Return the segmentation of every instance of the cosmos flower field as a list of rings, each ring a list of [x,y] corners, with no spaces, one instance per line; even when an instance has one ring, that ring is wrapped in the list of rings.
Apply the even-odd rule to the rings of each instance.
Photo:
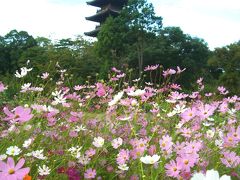
[[[220,86],[213,92],[208,92],[204,85],[204,79],[200,77],[195,83],[196,89],[192,92],[187,92],[175,81],[185,70],[178,67],[171,69],[164,69],[158,65],[145,67],[142,76],[137,79],[131,79],[131,71],[125,72],[112,67],[108,81],[99,80],[78,84],[68,74],[67,70],[63,69],[57,64],[55,72],[45,72],[35,77],[31,77],[34,67],[23,67],[14,74],[12,83],[0,82],[0,180],[29,180],[33,179],[66,180],[94,179],[103,180],[113,179],[148,180],[186,179],[199,180],[203,179],[214,180],[240,179],[240,98],[236,95],[231,95],[225,87]],[[10,101],[7,97],[10,92],[14,93]],[[157,74],[161,75],[153,78]]]

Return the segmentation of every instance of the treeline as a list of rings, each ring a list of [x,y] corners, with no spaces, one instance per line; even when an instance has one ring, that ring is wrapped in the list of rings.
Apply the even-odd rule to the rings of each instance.
[[[203,77],[209,88],[215,87],[219,85],[224,85],[233,93],[240,94],[240,42],[221,48],[217,48],[211,52],[203,39],[196,38],[184,33],[179,27],[162,27],[162,18],[155,15],[153,6],[144,0],[130,0],[128,5],[117,18],[108,18],[98,35],[98,41],[90,42],[80,36],[75,39],[62,39],[56,42],[44,37],[39,37],[35,38],[24,31],[13,30],[4,36],[0,36],[0,73],[1,81],[9,79],[20,67],[26,66],[26,61],[30,59],[30,66],[34,68],[32,73],[39,75],[45,71],[54,72],[56,63],[60,64],[63,69],[68,69],[70,75],[75,79],[78,84],[90,79],[95,80],[96,78],[106,78],[110,68],[114,66],[123,69],[136,69],[135,74],[136,78],[140,76],[144,67],[148,65],[160,64],[165,68],[174,68],[177,66],[187,69],[182,75],[178,82],[188,89],[192,88],[194,83],[199,77]]]

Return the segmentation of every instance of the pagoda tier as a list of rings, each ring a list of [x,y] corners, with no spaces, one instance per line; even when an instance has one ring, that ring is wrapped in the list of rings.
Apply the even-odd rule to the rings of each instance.
[[[92,21],[100,23],[100,26],[97,26],[95,30],[89,32],[83,33],[88,36],[96,37],[98,32],[100,31],[101,26],[109,16],[115,17],[119,14],[123,7],[127,2],[129,0],[93,0],[86,3],[89,5],[91,5],[96,7],[100,7],[100,9],[95,13],[97,14],[87,17],[86,16],[86,20]]]
[[[118,8],[112,7],[110,4],[110,6],[105,8],[105,9],[98,11],[95,15],[88,17],[86,17],[86,20],[97,22],[101,23],[105,21],[107,17],[112,16],[114,17],[118,15],[119,14],[121,9],[116,9]]]
[[[97,27],[93,30],[89,32],[85,32],[84,34],[91,37],[96,37],[98,33],[100,30],[100,26],[95,26]]]
[[[120,6],[122,6],[127,3],[127,0],[91,0],[93,1],[88,1],[87,4],[92,6],[99,7],[103,7],[108,4],[114,4]]]

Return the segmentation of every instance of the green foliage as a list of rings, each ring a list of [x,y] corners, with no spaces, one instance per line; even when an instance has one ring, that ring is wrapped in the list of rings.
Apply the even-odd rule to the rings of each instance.
[[[235,94],[239,94],[240,92],[240,88],[239,90],[240,84],[240,44],[239,42],[227,46],[222,48],[216,48],[212,55],[208,60],[208,64],[209,66],[212,70],[213,76],[218,80],[219,84],[226,86],[229,89],[231,93]]]
[[[18,32],[17,30],[13,30],[11,31],[3,37],[0,37],[0,63],[1,65],[0,70],[0,74],[6,73],[9,72],[11,73],[15,71],[14,70],[18,68],[18,60],[24,51],[28,50],[28,49],[37,45],[37,43],[35,39],[27,33],[28,32],[22,31]]]
[[[145,0],[130,0],[127,5],[123,9],[119,16],[116,18],[111,17],[107,19],[100,32],[98,36],[98,40],[96,48],[97,53],[99,57],[104,63],[106,65],[110,66],[112,65],[119,66],[132,60],[128,58],[133,57],[134,60],[137,59],[139,72],[141,72],[143,67],[144,55],[143,54],[149,40],[149,36],[154,37],[160,30],[162,26],[162,18],[155,15],[153,5]],[[134,54],[132,57],[132,52]]]

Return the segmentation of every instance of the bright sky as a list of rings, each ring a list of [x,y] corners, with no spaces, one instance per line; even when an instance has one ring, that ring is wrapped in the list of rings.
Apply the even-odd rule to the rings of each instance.
[[[27,31],[31,35],[35,37],[42,36],[54,39],[69,38],[73,38],[77,35],[83,35],[83,32],[94,30],[96,24],[85,20],[85,17],[95,14],[96,8],[86,5],[86,0],[0,0],[0,35],[3,36],[11,30],[15,29]],[[220,47],[240,40],[240,0],[149,0],[147,1],[152,2],[155,8],[156,14],[163,17],[163,26],[179,26],[185,33],[202,38],[206,41],[211,49],[215,47]]]

